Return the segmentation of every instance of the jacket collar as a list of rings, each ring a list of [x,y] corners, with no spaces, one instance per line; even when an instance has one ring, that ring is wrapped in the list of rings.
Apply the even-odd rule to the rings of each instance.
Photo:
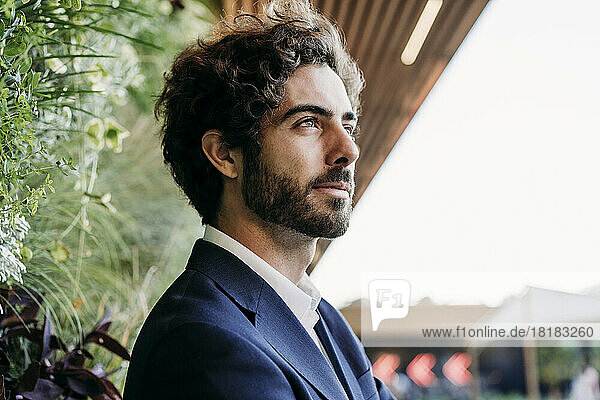
[[[266,282],[250,268],[234,255],[215,244],[199,239],[195,243],[186,268],[200,271],[209,277],[240,306],[256,314],[261,290]]]
[[[261,277],[234,255],[214,244],[203,240],[198,240],[194,246],[187,268],[198,270],[209,277],[240,306],[256,314],[255,327],[279,355],[284,359],[318,391],[327,399],[338,400],[347,400],[345,392],[334,372],[325,358],[307,332],[281,298]]]
[[[298,284],[295,284],[289,279],[251,250],[235,239],[211,225],[207,224],[205,228],[203,240],[215,244],[231,253],[238,258],[255,272],[273,288],[300,321],[307,330],[312,329],[318,318],[316,311],[321,295],[306,273],[304,273]]]

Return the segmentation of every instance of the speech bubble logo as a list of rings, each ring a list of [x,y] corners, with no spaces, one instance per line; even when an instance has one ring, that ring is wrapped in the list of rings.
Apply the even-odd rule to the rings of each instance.
[[[381,322],[386,319],[400,319],[406,317],[409,311],[410,289],[410,285],[408,281],[401,279],[376,279],[369,282],[368,289],[371,314],[372,330],[377,331]]]

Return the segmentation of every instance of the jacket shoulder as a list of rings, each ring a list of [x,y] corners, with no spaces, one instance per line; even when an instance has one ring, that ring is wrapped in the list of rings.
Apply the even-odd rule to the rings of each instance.
[[[240,306],[209,277],[201,272],[193,269],[188,268],[179,276],[160,298],[148,316],[136,340],[133,350],[127,376],[126,392],[130,394],[130,399],[141,398],[130,393],[140,393],[148,367],[152,362],[157,360],[156,356],[163,351],[175,349],[173,339],[189,339],[195,336],[198,341],[203,336],[219,337],[218,332],[227,332],[229,337],[251,337],[257,335],[253,325],[254,314]],[[175,351],[180,352],[191,348],[183,343]],[[201,347],[195,349],[207,350]]]

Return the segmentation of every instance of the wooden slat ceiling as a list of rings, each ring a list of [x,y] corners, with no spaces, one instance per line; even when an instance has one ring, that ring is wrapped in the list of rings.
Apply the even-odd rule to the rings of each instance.
[[[427,0],[313,0],[313,4],[328,17],[336,22],[345,34],[350,53],[358,62],[365,76],[366,86],[362,96],[363,112],[360,119],[361,135],[358,141],[360,153],[356,171],[356,201],[358,201],[458,48],[487,4],[488,0],[444,0],[441,8],[415,62],[408,67],[400,61],[400,56],[426,4]],[[242,0],[222,0],[222,7],[228,16],[235,15],[240,11],[255,13],[260,10],[264,1]],[[309,268],[311,273],[330,242],[320,239],[315,257]]]

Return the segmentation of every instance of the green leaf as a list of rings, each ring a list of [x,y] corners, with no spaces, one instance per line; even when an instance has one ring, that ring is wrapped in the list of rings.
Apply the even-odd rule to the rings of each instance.
[[[18,35],[13,38],[3,49],[3,56],[11,57],[19,55],[26,51],[28,46],[26,41],[24,35]]]
[[[71,252],[63,243],[58,240],[55,240],[52,246],[49,251],[54,260],[58,262],[64,262],[68,260],[71,256]]]
[[[23,74],[26,74],[29,70],[30,69],[32,64],[32,60],[31,58],[26,56],[22,61],[20,66],[19,67],[19,72]]]
[[[26,262],[32,259],[33,255],[33,253],[31,249],[25,246],[23,246],[20,250],[21,261]]]
[[[40,77],[41,76],[40,72],[34,72],[32,75],[31,81],[31,85],[32,89],[35,89],[39,83]]]

